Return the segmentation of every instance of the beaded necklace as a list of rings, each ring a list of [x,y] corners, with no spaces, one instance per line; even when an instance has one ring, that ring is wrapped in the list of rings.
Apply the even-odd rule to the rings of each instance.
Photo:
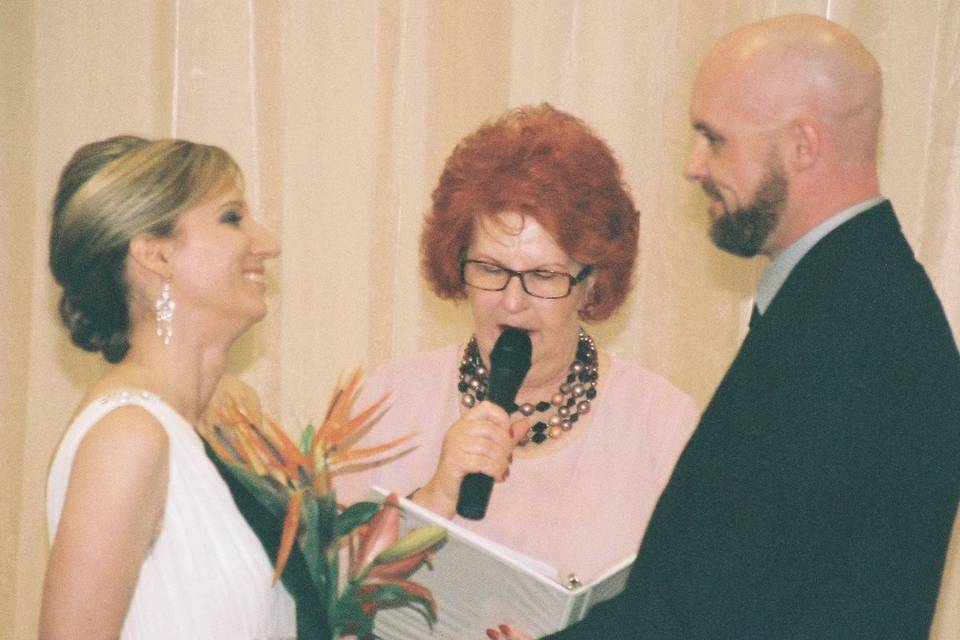
[[[518,444],[524,446],[530,443],[539,444],[548,439],[560,438],[573,427],[581,415],[588,413],[597,394],[598,362],[596,347],[592,338],[581,329],[578,333],[578,344],[575,359],[570,365],[566,379],[549,401],[545,400],[535,403],[512,404],[507,413],[519,412],[527,417],[537,413],[544,413],[553,410],[554,414],[547,419],[538,421],[531,426]],[[485,399],[489,383],[487,367],[483,364],[475,336],[471,338],[464,351],[459,370],[458,390],[461,395],[461,404],[468,408]]]

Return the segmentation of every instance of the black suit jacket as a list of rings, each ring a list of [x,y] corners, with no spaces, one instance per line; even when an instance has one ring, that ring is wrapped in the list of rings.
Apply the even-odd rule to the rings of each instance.
[[[930,624],[960,483],[960,358],[938,298],[904,238],[889,202],[884,202],[838,227],[815,245],[796,266],[761,319],[752,328],[703,415],[656,508],[623,595],[594,609],[586,620],[551,638],[926,638]]]

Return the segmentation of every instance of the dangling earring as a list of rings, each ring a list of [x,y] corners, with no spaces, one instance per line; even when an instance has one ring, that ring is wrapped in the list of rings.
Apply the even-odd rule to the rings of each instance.
[[[176,305],[171,296],[170,280],[165,280],[160,295],[155,302],[156,314],[156,336],[162,337],[164,345],[169,345],[171,341],[173,333],[172,328],[172,321]]]

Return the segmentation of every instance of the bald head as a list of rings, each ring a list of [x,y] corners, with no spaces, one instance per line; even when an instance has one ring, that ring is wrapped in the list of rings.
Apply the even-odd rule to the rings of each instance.
[[[710,199],[711,235],[717,245],[739,255],[776,254],[829,216],[879,194],[876,164],[877,139],[881,112],[881,76],[875,59],[848,30],[819,16],[795,15],[769,19],[737,29],[721,39],[708,53],[700,68],[691,97],[690,116],[696,134],[684,173],[700,185]]]
[[[744,113],[759,125],[782,126],[800,116],[815,118],[825,126],[836,140],[840,154],[851,161],[871,159],[875,156],[877,132],[881,114],[882,81],[877,62],[856,37],[840,25],[815,15],[791,15],[768,19],[737,29],[720,40],[709,53],[701,67],[700,80],[709,74],[731,94],[730,99],[737,100]]]

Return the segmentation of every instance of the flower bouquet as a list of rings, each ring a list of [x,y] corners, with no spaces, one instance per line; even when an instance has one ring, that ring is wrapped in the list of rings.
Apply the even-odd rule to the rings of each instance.
[[[348,444],[369,424],[386,399],[386,395],[351,418],[351,411],[361,377],[358,369],[343,388],[337,387],[321,427],[307,426],[296,444],[282,427],[270,419],[259,420],[238,401],[230,397],[218,411],[219,421],[201,430],[207,450],[230,489],[236,504],[275,563],[274,582],[279,578],[296,602],[298,640],[333,640],[345,635],[371,637],[375,613],[383,607],[412,606],[422,612],[428,625],[436,621],[436,604],[430,591],[406,579],[447,534],[443,527],[431,526],[410,531],[399,537],[399,508],[394,494],[381,503],[360,502],[343,509],[337,505],[331,481],[333,466],[376,455],[402,444],[410,435],[369,448],[351,449]],[[341,577],[340,562],[348,559],[347,571]]]

